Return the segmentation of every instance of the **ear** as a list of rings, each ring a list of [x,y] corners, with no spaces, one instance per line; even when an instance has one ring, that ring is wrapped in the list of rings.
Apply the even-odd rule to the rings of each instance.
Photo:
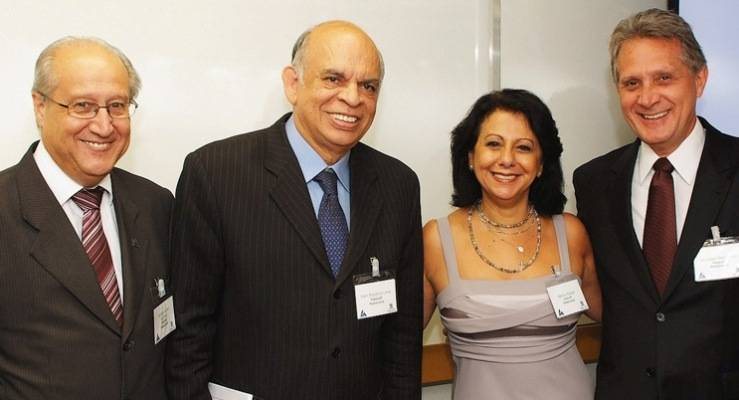
[[[43,122],[45,118],[46,104],[44,96],[39,93],[34,91],[32,94],[33,103],[36,122],[38,128],[41,129],[43,128]]]
[[[468,165],[471,167],[474,165],[474,151],[472,150],[471,149],[468,153]],[[471,169],[469,170],[473,170],[473,168],[469,168]]]
[[[708,70],[706,64],[696,73],[695,77],[696,89],[697,97],[701,97],[707,81],[708,75]]]
[[[294,106],[297,101],[297,91],[299,83],[299,76],[297,71],[292,65],[288,65],[283,69],[282,73],[283,89],[286,97],[289,102]]]

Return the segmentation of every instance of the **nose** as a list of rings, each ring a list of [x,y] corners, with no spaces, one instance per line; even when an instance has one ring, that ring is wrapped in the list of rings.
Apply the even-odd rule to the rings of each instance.
[[[352,107],[357,107],[360,103],[360,97],[358,88],[356,83],[350,83],[343,88],[339,94],[339,98],[347,104]]]
[[[652,106],[657,103],[659,99],[659,95],[656,89],[652,85],[648,84],[644,84],[641,88],[638,94],[637,101],[639,105],[643,107],[648,108]]]
[[[510,146],[506,146],[501,149],[499,155],[498,163],[502,166],[506,167],[510,167],[514,165],[515,161],[514,153],[514,149]]]
[[[113,133],[114,129],[113,123],[113,119],[108,112],[107,108],[100,108],[98,112],[91,122],[89,126],[91,132],[102,137],[106,137]]]

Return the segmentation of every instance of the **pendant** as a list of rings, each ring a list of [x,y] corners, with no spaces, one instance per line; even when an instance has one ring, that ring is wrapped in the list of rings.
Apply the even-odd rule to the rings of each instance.
[[[519,253],[523,254],[524,252],[524,247],[522,245],[518,245],[517,247],[516,245],[516,249]]]

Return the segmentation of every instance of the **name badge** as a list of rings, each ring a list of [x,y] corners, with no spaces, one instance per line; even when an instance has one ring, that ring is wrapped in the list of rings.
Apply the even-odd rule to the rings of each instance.
[[[173,303],[173,297],[169,296],[158,306],[153,310],[154,324],[154,343],[157,344],[169,334],[176,329],[175,317]]]
[[[355,275],[353,279],[355,291],[355,297],[357,316],[359,320],[387,314],[398,312],[396,289],[396,283],[393,271],[387,270],[379,271],[379,260],[373,256],[370,260],[372,267],[372,274],[365,274]]]
[[[212,399],[215,400],[251,400],[255,399],[253,395],[243,392],[232,389],[224,386],[209,382],[208,385],[208,389]]]
[[[694,260],[694,274],[696,282],[721,280],[739,278],[739,240],[736,238],[724,238],[717,240],[708,240],[699,251]]]
[[[739,237],[721,237],[719,227],[712,225],[711,230],[712,239],[706,240],[696,256],[693,263],[694,269],[694,278],[696,282],[710,281],[730,279],[739,277]]]
[[[558,320],[571,315],[585,311],[589,309],[587,302],[581,288],[579,281],[576,276],[572,275],[561,278],[559,272],[555,272],[555,279],[547,283],[546,287],[549,298],[554,310],[555,316]]]

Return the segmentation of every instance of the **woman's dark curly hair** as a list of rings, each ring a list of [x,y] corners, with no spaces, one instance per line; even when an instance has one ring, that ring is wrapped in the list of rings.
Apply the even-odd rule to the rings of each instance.
[[[479,136],[481,125],[488,116],[499,110],[515,113],[524,116],[542,148],[543,162],[542,174],[532,184],[529,193],[529,200],[541,215],[552,215],[561,213],[567,200],[562,192],[563,186],[563,175],[560,158],[563,149],[558,134],[558,129],[549,109],[538,97],[529,91],[518,89],[504,89],[481,96],[474,104],[468,114],[451,132],[451,149],[454,191],[451,204],[457,207],[468,207],[482,198],[481,187],[473,171],[469,169],[469,152],[473,150]]]

